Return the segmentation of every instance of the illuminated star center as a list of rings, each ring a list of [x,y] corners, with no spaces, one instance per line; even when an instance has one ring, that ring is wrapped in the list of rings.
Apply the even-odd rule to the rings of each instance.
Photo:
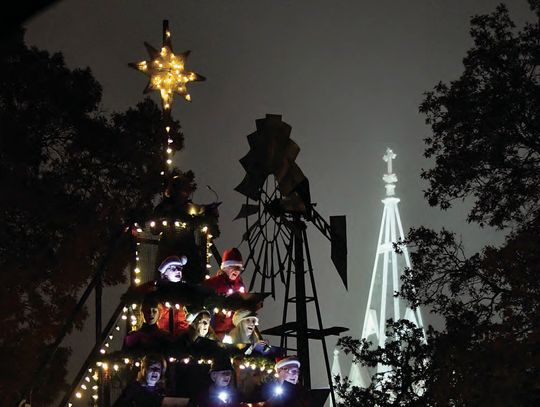
[[[159,91],[162,99],[163,108],[167,110],[171,107],[173,100],[173,94],[176,93],[184,97],[187,101],[191,101],[191,97],[187,91],[187,83],[195,81],[201,81],[206,79],[194,72],[185,71],[185,61],[190,51],[177,55],[167,46],[163,46],[159,52],[147,44],[145,44],[152,59],[143,61],[129,65],[146,74],[150,79],[145,92],[146,93],[152,90]]]

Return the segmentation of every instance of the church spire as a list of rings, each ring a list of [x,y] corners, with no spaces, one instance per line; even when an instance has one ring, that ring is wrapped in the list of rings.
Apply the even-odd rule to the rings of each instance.
[[[394,293],[400,291],[400,277],[404,269],[412,267],[406,246],[402,246],[402,254],[396,253],[392,244],[404,239],[404,234],[398,207],[400,200],[395,194],[395,189],[398,178],[393,171],[392,165],[397,156],[391,149],[387,148],[383,159],[387,164],[387,172],[382,176],[385,183],[386,195],[382,201],[384,207],[375,256],[366,310],[361,337],[369,340],[379,346],[384,346],[386,338],[385,322],[389,319],[396,321],[400,319],[407,319],[419,327],[423,327],[423,323],[419,308],[414,310],[400,297],[395,297]],[[388,371],[386,366],[377,366],[377,372]]]

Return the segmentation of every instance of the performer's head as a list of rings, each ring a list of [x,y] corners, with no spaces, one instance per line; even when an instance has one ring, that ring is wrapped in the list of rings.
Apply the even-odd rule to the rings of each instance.
[[[153,325],[157,323],[160,314],[159,303],[155,297],[151,296],[148,296],[144,298],[141,306],[141,310],[143,318],[145,323],[149,325]]]
[[[166,369],[166,361],[162,357],[158,355],[153,355],[151,354],[144,357],[141,364],[141,368],[139,374],[138,379],[141,384],[147,387],[155,387],[158,383],[163,377]]]
[[[222,356],[215,359],[212,365],[210,372],[210,377],[216,387],[220,387],[224,388],[230,385],[233,375],[232,365],[229,358],[225,356]]]
[[[222,258],[221,268],[222,272],[226,274],[228,278],[232,281],[236,280],[244,268],[242,258],[240,251],[236,248],[231,248],[224,251]]]
[[[210,327],[211,313],[205,309],[198,312],[193,315],[193,320],[190,324],[195,331],[198,336],[203,337],[207,337],[211,329]]]
[[[181,282],[182,278],[183,267],[187,264],[187,256],[183,255],[179,257],[177,256],[170,256],[165,259],[158,268],[159,273],[160,271],[161,279],[164,280],[174,282]]]
[[[296,356],[290,356],[283,358],[276,362],[275,368],[278,376],[278,381],[282,382],[286,381],[292,384],[297,384],[299,378],[300,368],[300,362]]]
[[[251,338],[254,333],[259,320],[256,313],[249,310],[244,310],[242,309],[235,312],[233,316],[233,323],[240,331],[241,336],[245,338]]]

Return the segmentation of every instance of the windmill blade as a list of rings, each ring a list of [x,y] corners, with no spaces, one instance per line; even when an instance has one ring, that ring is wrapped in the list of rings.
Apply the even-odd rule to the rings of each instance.
[[[234,190],[251,199],[257,201],[259,200],[261,191],[261,187],[264,183],[264,180],[261,182],[250,175],[246,173],[245,177],[239,185],[234,188]]]
[[[243,204],[239,212],[235,218],[233,219],[236,220],[242,218],[246,218],[257,213],[258,211],[258,205],[247,204]]]
[[[296,163],[290,163],[287,169],[287,172],[282,175],[280,179],[278,176],[278,185],[280,190],[284,195],[288,195],[292,193],[306,178],[302,171]],[[305,202],[308,204],[310,202]]]

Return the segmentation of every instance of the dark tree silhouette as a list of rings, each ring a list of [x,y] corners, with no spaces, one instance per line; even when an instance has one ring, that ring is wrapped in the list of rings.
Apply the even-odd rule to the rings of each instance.
[[[422,336],[403,321],[389,324],[389,342],[385,349],[373,349],[347,338],[342,341],[343,348],[362,363],[372,366],[379,362],[395,368],[396,372],[384,378],[375,377],[369,389],[350,388],[345,382],[340,389],[345,399],[344,406],[372,405],[385,406],[527,406],[540,405],[540,247],[540,56],[540,1],[530,0],[534,21],[517,30],[503,4],[493,14],[474,17],[471,21],[471,33],[474,43],[464,60],[464,72],[459,79],[448,84],[439,83],[426,97],[420,108],[432,130],[432,136],[426,139],[426,157],[435,159],[435,166],[421,174],[430,183],[425,195],[431,205],[446,209],[458,198],[472,202],[473,206],[468,216],[470,222],[497,227],[507,232],[505,242],[499,246],[488,246],[478,253],[467,256],[462,243],[448,230],[435,231],[422,227],[411,230],[406,239],[411,251],[413,270],[406,270],[400,295],[416,306],[421,306],[443,317],[446,325],[439,331],[429,330],[427,344],[423,344]]]
[[[0,270],[0,390],[3,405],[14,405],[36,370],[43,356],[77,302],[80,289],[86,284],[122,226],[136,217],[151,213],[153,198],[162,191],[163,139],[160,108],[148,99],[124,112],[107,115],[100,111],[101,88],[88,69],[67,69],[61,54],[52,54],[24,45],[23,34],[20,30],[15,35],[1,40],[0,65],[0,175],[2,191],[0,195]],[[70,349],[61,348],[56,352],[52,367],[43,373],[40,388],[34,389],[33,406],[40,406],[55,398],[65,384],[66,363]],[[124,270],[131,252],[127,246],[119,248],[104,276],[105,283],[117,283],[125,280]],[[171,131],[175,149],[182,149],[183,139],[179,124],[174,122]],[[84,312],[76,322],[77,329],[81,327],[85,317]]]

